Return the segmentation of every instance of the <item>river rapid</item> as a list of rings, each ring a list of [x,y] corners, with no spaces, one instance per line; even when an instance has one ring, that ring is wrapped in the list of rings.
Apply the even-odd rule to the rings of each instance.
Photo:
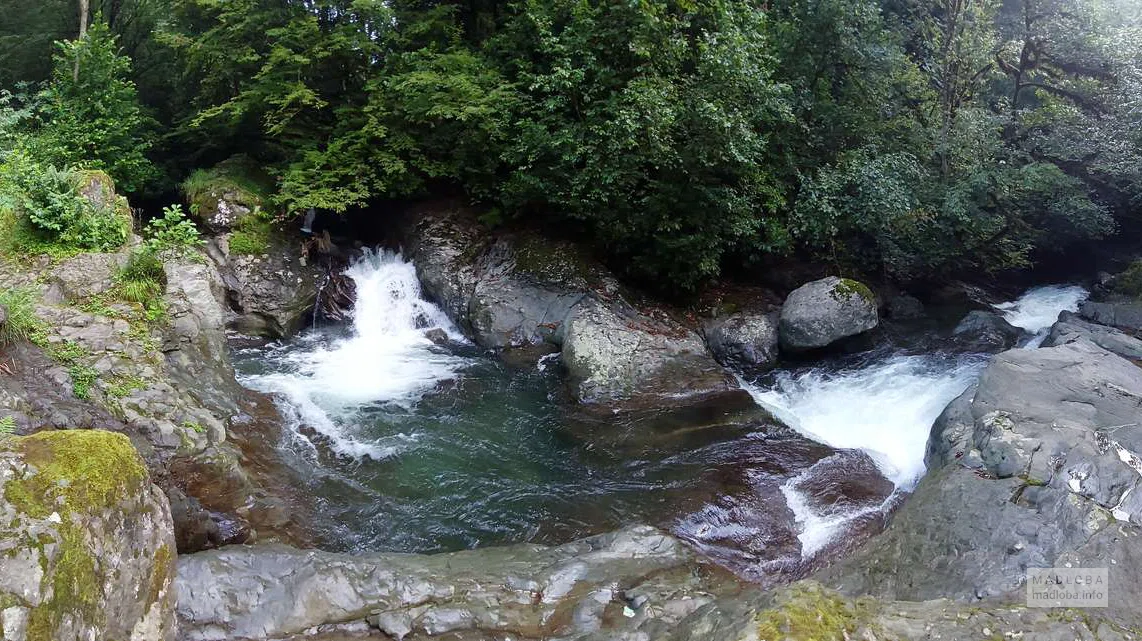
[[[928,347],[917,349],[886,338],[874,349],[740,380],[757,404],[781,421],[710,411],[698,416],[617,415],[605,422],[583,416],[564,402],[557,355],[512,365],[468,343],[440,310],[422,297],[413,265],[391,251],[366,252],[347,272],[357,285],[357,302],[350,325],[314,328],[289,341],[239,349],[235,359],[243,385],[275,394],[289,422],[278,451],[299,489],[314,499],[312,528],[321,547],[339,551],[436,552],[525,541],[555,544],[640,521],[667,529],[743,577],[765,583],[798,575],[822,558],[840,552],[879,530],[890,512],[924,474],[924,453],[930,427],[943,408],[978,376],[989,356]],[[1045,286],[996,308],[1013,324],[1029,331],[1028,347],[1037,347],[1061,310],[1074,309],[1087,293],[1078,286]]]

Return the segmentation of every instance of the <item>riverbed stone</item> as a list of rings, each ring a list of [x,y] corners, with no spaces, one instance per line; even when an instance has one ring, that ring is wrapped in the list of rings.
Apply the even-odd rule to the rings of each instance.
[[[724,365],[737,368],[757,370],[770,368],[777,363],[779,338],[778,340],[779,311],[765,314],[754,314],[738,313],[716,318],[705,323],[703,330],[708,345],[715,358]]]
[[[998,352],[1015,346],[1028,335],[1026,331],[1011,324],[998,313],[981,310],[972,310],[953,328],[952,339],[960,347],[974,351],[987,352]]]
[[[221,549],[180,558],[178,613],[182,638],[191,641],[280,638],[316,631],[321,627],[365,621],[395,639],[472,633],[472,638],[576,638],[605,629],[635,628],[654,618],[668,627],[740,585],[721,570],[702,564],[687,547],[674,538],[646,526],[633,527],[555,547],[519,545],[434,555],[372,554],[357,556],[298,550],[279,545]]]
[[[639,403],[677,404],[681,401],[695,401],[717,395],[728,394],[746,395],[735,382],[710,356],[703,341],[692,331],[660,324],[632,312],[624,317],[608,306],[595,301],[579,306],[569,317],[563,349],[563,357],[575,397],[581,402],[591,404],[608,404],[636,398]]]
[[[170,514],[161,491],[151,484],[145,465],[124,435],[97,430],[44,431],[31,436],[0,439],[0,522],[0,602],[3,606],[1,637],[8,641],[87,641],[91,639],[119,639],[133,641],[172,641],[175,634],[174,600],[175,548]]]
[[[841,339],[856,335],[875,328],[878,324],[877,304],[874,296],[868,287],[854,280],[835,277],[828,277],[801,286],[789,294],[781,310],[779,332],[782,348],[794,351],[803,351],[825,347]]]

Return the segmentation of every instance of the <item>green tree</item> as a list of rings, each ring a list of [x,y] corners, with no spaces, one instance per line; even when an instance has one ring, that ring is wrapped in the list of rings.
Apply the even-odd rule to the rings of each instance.
[[[140,192],[158,178],[158,171],[146,154],[152,146],[150,134],[154,124],[144,113],[138,101],[135,85],[130,79],[130,60],[117,52],[115,38],[104,24],[98,22],[92,25],[83,39],[59,43],[51,81],[41,96],[39,114],[40,126],[34,138],[34,152],[41,159],[54,166],[79,165],[85,168],[106,170],[114,179],[118,188],[127,193]]]

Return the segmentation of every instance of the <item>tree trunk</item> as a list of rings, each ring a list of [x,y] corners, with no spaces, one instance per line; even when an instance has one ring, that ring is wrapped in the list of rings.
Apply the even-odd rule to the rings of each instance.
[[[86,36],[89,12],[89,6],[90,0],[79,0],[79,32],[77,40],[81,41]],[[79,69],[79,57],[77,52],[73,67],[73,81],[78,81]]]

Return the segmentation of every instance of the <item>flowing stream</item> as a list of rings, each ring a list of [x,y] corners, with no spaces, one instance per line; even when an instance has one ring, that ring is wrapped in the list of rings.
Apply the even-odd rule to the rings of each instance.
[[[785,425],[763,418],[732,420],[715,410],[699,415],[618,415],[605,421],[578,415],[563,402],[557,355],[514,367],[469,344],[439,309],[422,298],[414,267],[395,252],[368,252],[346,272],[356,283],[357,301],[349,326],[314,329],[288,342],[238,350],[235,358],[243,384],[278,395],[290,425],[279,451],[298,482],[315,501],[313,528],[322,547],[338,550],[442,551],[522,541],[558,543],[639,521],[666,528],[742,575],[762,581],[780,573],[794,573],[849,532],[872,531],[924,473],[924,453],[931,424],[948,402],[970,385],[989,358],[981,354],[907,352],[890,346],[742,382],[757,402]],[[1074,308],[1086,293],[1080,287],[1039,287],[1000,308],[1010,321],[1036,335],[1044,334],[1060,310]]]

